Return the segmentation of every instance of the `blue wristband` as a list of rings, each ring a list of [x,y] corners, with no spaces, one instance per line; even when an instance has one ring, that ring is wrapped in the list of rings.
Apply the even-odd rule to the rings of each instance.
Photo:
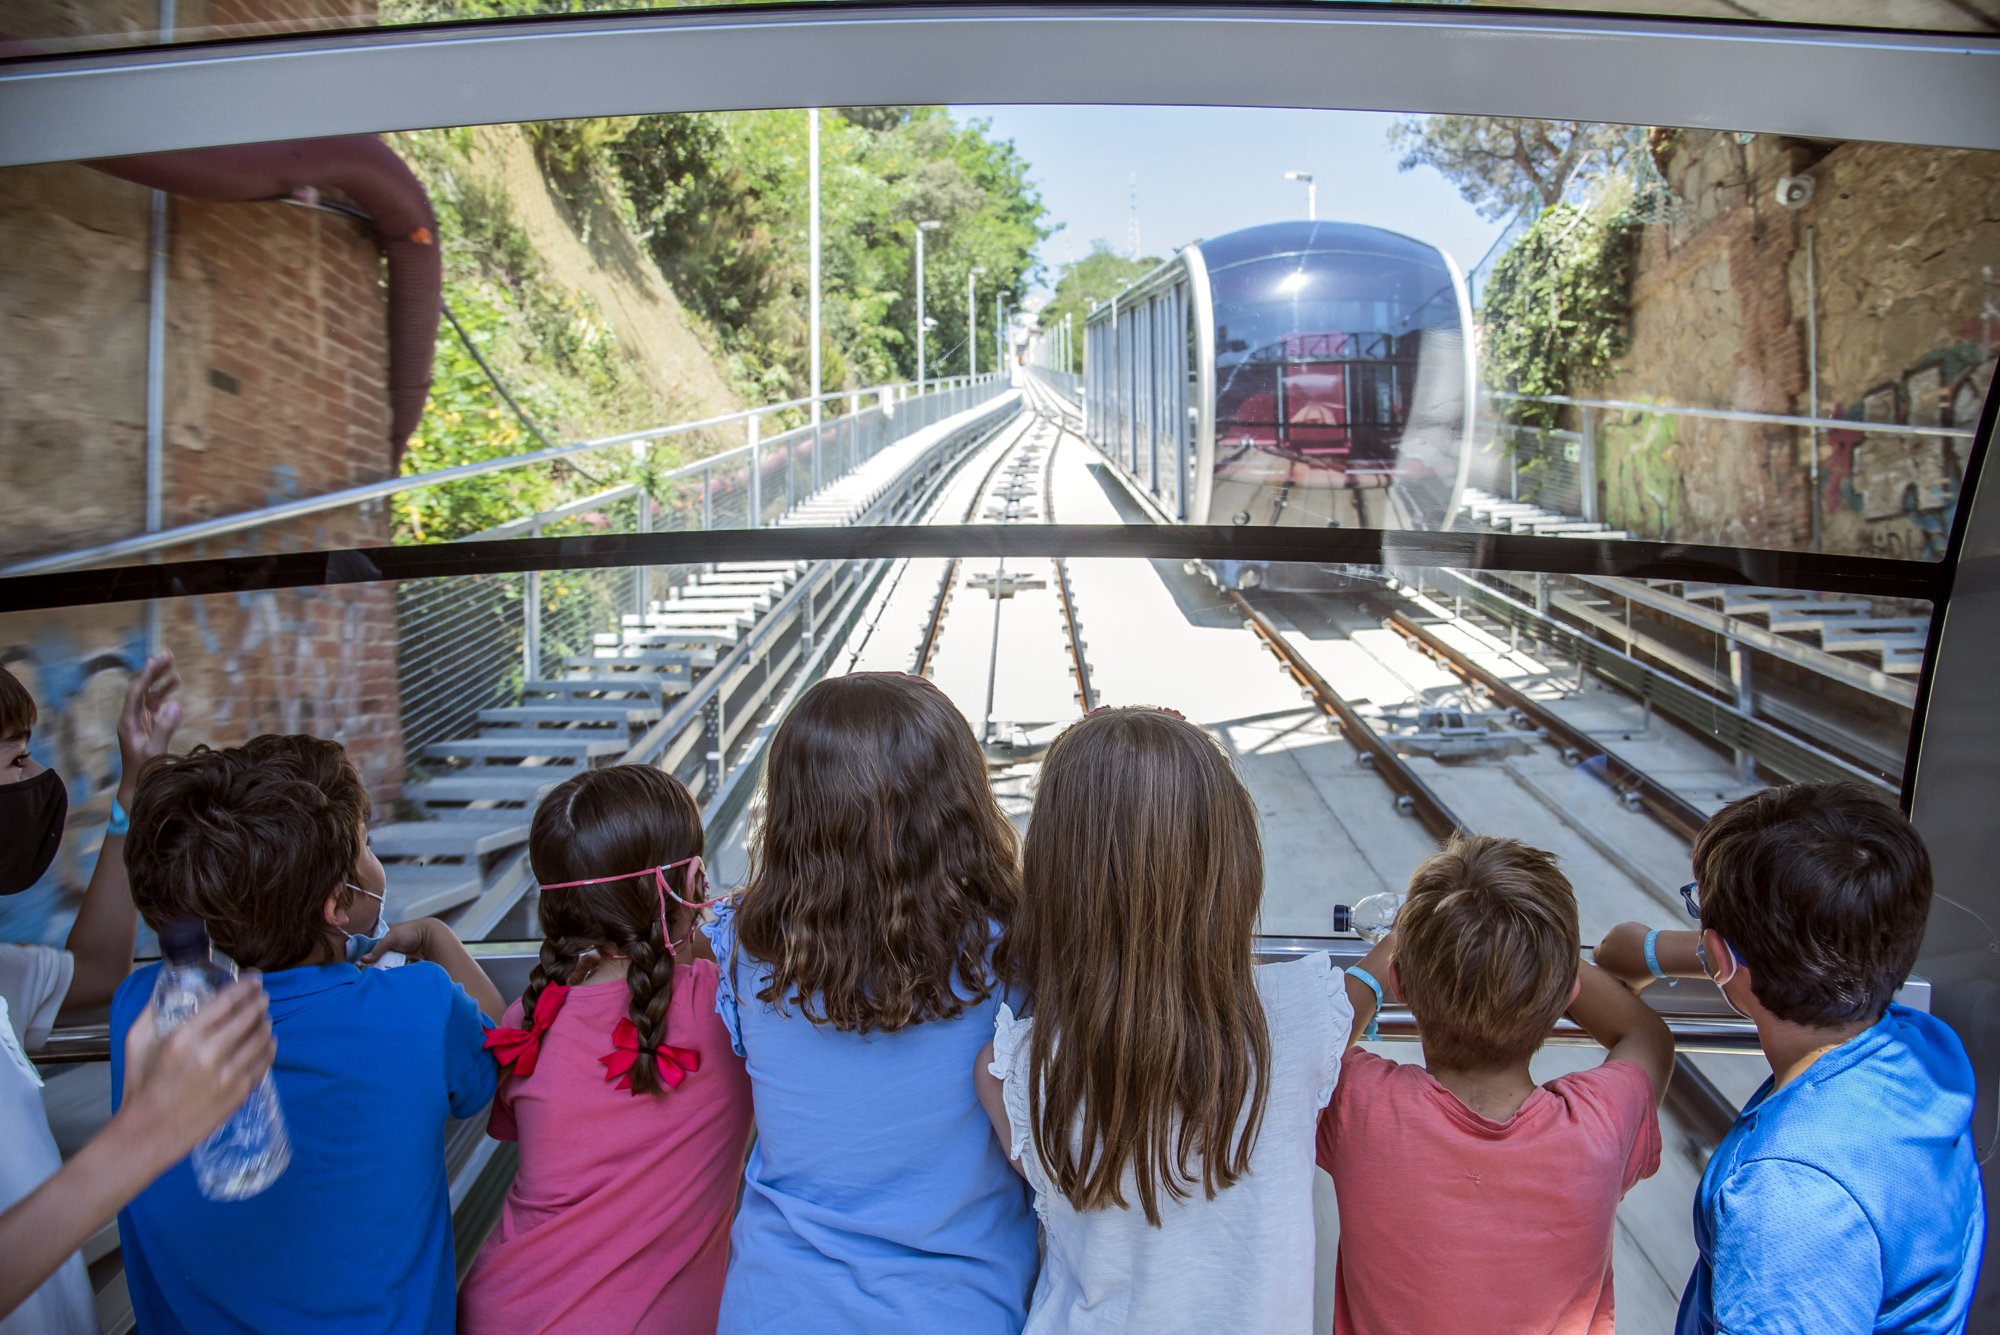
[[[1661,934],[1660,928],[1647,931],[1644,938],[1643,947],[1644,959],[1652,978],[1665,981],[1669,987],[1675,987],[1680,979],[1676,976],[1667,974],[1657,960],[1657,939]]]
[[[1363,1036],[1364,1041],[1375,1040],[1379,1035],[1379,1014],[1384,1002],[1384,991],[1379,981],[1368,971],[1357,964],[1346,968],[1347,975],[1364,983],[1374,995],[1376,1002],[1376,1014],[1371,1016]]]
[[[126,835],[129,831],[130,823],[128,814],[114,796],[106,833],[107,837],[117,837]]]

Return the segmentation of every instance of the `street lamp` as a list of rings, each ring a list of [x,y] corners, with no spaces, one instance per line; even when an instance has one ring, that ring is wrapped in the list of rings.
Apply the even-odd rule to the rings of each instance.
[[[968,307],[967,311],[968,331],[968,375],[977,375],[977,356],[975,288],[976,277],[986,273],[985,267],[973,267],[968,274]]]
[[[924,392],[925,372],[925,306],[924,261],[925,232],[941,227],[939,220],[924,220],[916,223],[916,297],[917,353],[917,392],[920,396]]]
[[[1308,200],[1308,221],[1316,221],[1316,188],[1314,174],[1294,171],[1288,171],[1283,174],[1285,179],[1306,184]]]

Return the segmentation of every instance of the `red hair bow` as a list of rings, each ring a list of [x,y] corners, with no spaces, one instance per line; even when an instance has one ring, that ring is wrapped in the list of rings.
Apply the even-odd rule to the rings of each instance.
[[[516,1077],[532,1076],[538,1060],[540,1041],[562,1008],[569,988],[560,984],[551,984],[544,987],[537,999],[529,1029],[495,1027],[487,1032],[483,1047],[493,1051],[500,1066],[504,1068],[512,1064]]]
[[[616,1089],[632,1090],[630,1073],[639,1055],[637,1028],[628,1017],[618,1021],[613,1034],[615,1051],[598,1059],[606,1068],[606,1081],[616,1079]],[[688,1075],[699,1069],[699,1054],[696,1050],[674,1047],[663,1043],[655,1049],[659,1078],[670,1089],[677,1089]]]

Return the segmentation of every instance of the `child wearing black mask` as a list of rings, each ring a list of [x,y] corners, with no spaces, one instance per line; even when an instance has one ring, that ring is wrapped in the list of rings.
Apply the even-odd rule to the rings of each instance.
[[[14,1205],[60,1168],[61,1157],[48,1127],[40,1096],[40,1078],[26,1054],[43,1043],[56,1020],[106,1004],[131,967],[136,919],[122,855],[126,808],[133,802],[137,774],[146,761],[164,752],[182,716],[181,706],[168,698],[179,683],[170,653],[150,657],[128,688],[117,729],[120,756],[119,789],[102,849],[64,948],[0,943],[0,1144],[10,1147],[0,1158],[0,1210]],[[37,882],[55,858],[67,813],[67,793],[61,777],[28,757],[28,744],[38,713],[32,697],[15,677],[0,667],[0,894],[18,894]],[[12,1314],[0,1319],[0,1335],[21,1331],[96,1331],[94,1298],[80,1257],[72,1256]]]

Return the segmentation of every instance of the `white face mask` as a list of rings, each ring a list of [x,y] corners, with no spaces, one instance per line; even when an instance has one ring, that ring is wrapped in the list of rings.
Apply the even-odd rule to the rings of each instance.
[[[371,933],[348,933],[345,954],[348,962],[357,964],[387,933],[392,925],[386,915],[386,901],[384,896],[349,883],[347,888],[359,894],[374,898],[383,908],[378,914],[378,922]]]

